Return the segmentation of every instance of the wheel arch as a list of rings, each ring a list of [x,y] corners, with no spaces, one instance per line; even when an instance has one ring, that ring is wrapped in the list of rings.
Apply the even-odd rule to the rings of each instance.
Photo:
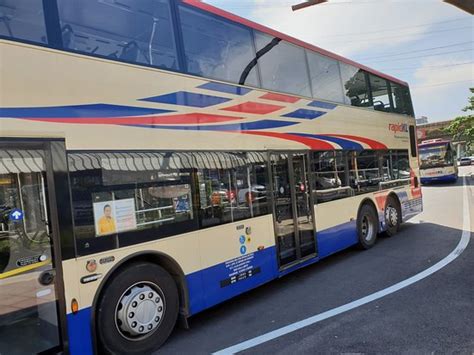
[[[386,205],[389,197],[393,197],[398,204],[398,206],[400,209],[401,212],[401,203],[399,198],[397,194],[393,191],[391,191],[387,196],[387,200],[386,200],[385,205]],[[383,207],[385,208],[385,206]]]
[[[98,302],[106,287],[112,277],[132,263],[137,262],[149,262],[160,266],[171,275],[177,286],[179,297],[179,314],[185,318],[189,317],[189,294],[184,272],[176,260],[168,254],[156,251],[142,251],[131,254],[120,260],[120,262],[113,266],[105,276],[98,288],[94,297],[91,307],[91,325],[93,344],[97,352],[98,346],[96,332],[96,309]]]

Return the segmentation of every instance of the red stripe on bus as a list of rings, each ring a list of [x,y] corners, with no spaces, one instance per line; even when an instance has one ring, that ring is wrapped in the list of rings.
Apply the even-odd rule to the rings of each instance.
[[[370,72],[381,77],[408,87],[407,83],[394,77],[383,73],[351,60],[316,46],[277,31],[249,20],[236,15],[198,0],[181,0],[187,4],[196,7],[207,12],[221,16],[227,19],[244,25],[254,29],[268,34],[275,37],[280,38],[289,42],[319,53],[334,59]]]
[[[234,117],[230,116],[195,113],[188,113],[190,114],[167,115],[154,116],[124,117],[102,118],[91,118],[87,117],[79,118],[26,118],[32,120],[48,122],[74,123],[85,124],[146,124],[151,125],[158,124],[162,125],[171,124],[192,124],[215,123],[233,121],[242,119],[242,117]]]
[[[246,102],[240,104],[224,108],[221,108],[221,110],[228,111],[243,113],[260,114],[266,114],[274,112],[286,107],[282,106],[274,105],[270,104],[266,104],[255,102]]]
[[[364,143],[365,144],[369,145],[370,148],[375,149],[387,149],[387,146],[380,142],[370,139],[362,137],[350,135],[332,134],[326,134],[324,135],[330,136],[344,138]]]
[[[334,146],[327,142],[322,140],[307,137],[297,136],[285,133],[271,132],[244,131],[238,133],[256,135],[275,138],[283,139],[293,141],[304,144],[312,149],[327,150],[333,150]]]
[[[261,96],[260,97],[260,98],[269,100],[285,102],[290,103],[294,103],[300,100],[300,98],[292,96],[282,94],[272,93],[267,93]]]

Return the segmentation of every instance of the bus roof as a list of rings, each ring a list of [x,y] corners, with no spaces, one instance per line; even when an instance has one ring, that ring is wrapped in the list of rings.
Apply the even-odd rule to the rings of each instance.
[[[373,74],[384,78],[408,87],[408,83],[399,79],[370,68],[366,66],[341,56],[316,46],[295,38],[254,22],[211,5],[203,2],[200,0],[181,0],[185,3],[211,13],[215,14],[244,25],[251,28],[268,34],[305,48],[319,53],[326,56],[353,66],[357,67]]]
[[[425,147],[441,145],[445,145],[450,143],[450,141],[449,140],[439,139],[434,139],[430,140],[423,141],[419,144],[418,145],[421,149],[421,147]]]

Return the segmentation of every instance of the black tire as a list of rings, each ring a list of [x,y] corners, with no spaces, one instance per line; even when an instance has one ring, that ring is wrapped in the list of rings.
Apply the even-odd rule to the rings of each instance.
[[[376,212],[372,206],[366,203],[361,206],[358,213],[357,222],[357,228],[359,248],[366,250],[371,248],[375,244],[377,236],[378,230],[378,220]]]
[[[161,267],[155,264],[143,262],[138,262],[127,266],[109,280],[99,300],[97,308],[96,327],[100,349],[100,353],[115,354],[149,354],[157,349],[166,341],[173,329],[177,320],[179,305],[178,290],[172,277]],[[154,304],[154,300],[161,300],[161,313],[157,314],[159,307],[153,310],[156,316],[153,320],[146,320],[150,323],[142,324],[155,327],[147,335],[136,335],[129,333],[123,329],[123,323],[120,319],[119,312],[128,312],[134,300],[132,296],[141,297],[140,292],[147,292],[147,287],[153,291],[149,293],[151,300],[146,299],[140,303],[141,309],[147,309]],[[140,321],[144,318],[141,312],[137,312],[137,319],[140,327]],[[137,322],[133,322],[138,331]],[[143,318],[139,321],[139,314]],[[145,314],[151,315],[150,311]]]
[[[401,209],[399,201],[395,197],[390,195],[387,199],[384,210],[384,214],[386,229],[384,234],[389,237],[391,237],[398,233],[401,222]]]

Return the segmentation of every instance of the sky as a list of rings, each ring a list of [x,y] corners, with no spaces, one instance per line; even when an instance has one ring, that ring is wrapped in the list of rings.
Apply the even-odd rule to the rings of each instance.
[[[460,110],[468,104],[469,88],[474,86],[474,17],[440,0],[330,0],[326,3],[293,12],[291,6],[304,0],[204,0],[208,3],[348,58],[382,72],[408,82],[410,86],[416,117],[425,116],[432,122],[449,120],[465,113]]]

